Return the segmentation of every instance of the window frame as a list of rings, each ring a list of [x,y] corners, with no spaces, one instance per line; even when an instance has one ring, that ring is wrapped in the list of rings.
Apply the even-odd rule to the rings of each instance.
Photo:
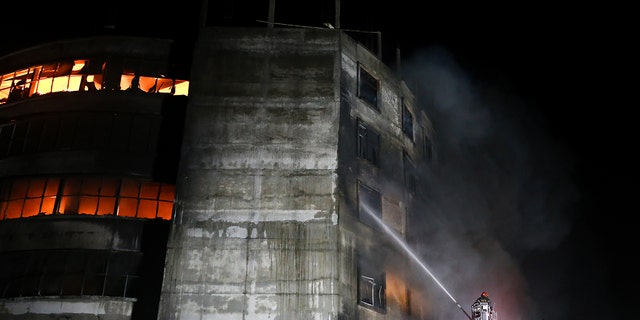
[[[379,220],[382,221],[383,216],[382,207],[382,194],[377,190],[361,181],[358,181],[357,185],[358,209],[358,220],[368,226],[377,230],[381,229]],[[369,210],[371,212],[366,212],[365,210]]]
[[[404,99],[403,97],[401,105],[402,111],[401,110],[402,132],[412,141],[414,141],[414,118],[413,114],[407,105]]]
[[[358,305],[362,306],[380,313],[386,313],[386,273],[377,271],[377,267],[364,259],[360,256],[358,256],[357,277],[357,295]]]
[[[357,143],[357,156],[368,161],[375,166],[379,166],[380,156],[380,134],[374,129],[361,119],[358,119],[356,125],[357,129]]]
[[[73,176],[71,177],[33,177],[14,179],[0,180],[0,220],[25,218],[35,216],[60,215],[108,215],[144,219],[159,219],[168,220],[172,219],[175,194],[175,186],[166,183],[128,178],[117,178],[97,176]],[[128,195],[125,190],[130,190]]]
[[[359,63],[358,66],[357,92],[357,96],[369,106],[378,112],[380,112],[379,100],[380,82],[375,76]]]

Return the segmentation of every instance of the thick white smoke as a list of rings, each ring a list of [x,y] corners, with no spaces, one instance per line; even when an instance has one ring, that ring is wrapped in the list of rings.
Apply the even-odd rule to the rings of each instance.
[[[538,277],[525,268],[531,253],[552,250],[566,238],[572,227],[574,207],[578,197],[577,189],[571,179],[571,159],[561,141],[554,140],[545,129],[544,118],[526,106],[522,99],[473,77],[457,64],[453,55],[442,48],[435,47],[421,51],[417,51],[402,64],[403,75],[411,88],[417,92],[419,103],[425,106],[435,129],[436,160],[432,170],[432,181],[428,181],[430,193],[423,196],[429,209],[421,223],[426,240],[419,244],[420,256],[466,311],[484,290],[495,303],[499,320],[566,319],[566,304],[561,295],[555,295],[562,287],[562,274],[566,272],[564,263],[550,261],[545,274]],[[439,299],[440,308],[433,311],[434,319],[462,319],[466,318],[443,292],[433,289],[431,293],[433,299]]]

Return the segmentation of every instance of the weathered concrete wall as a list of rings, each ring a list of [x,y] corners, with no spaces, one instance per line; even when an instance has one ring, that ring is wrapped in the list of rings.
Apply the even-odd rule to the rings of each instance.
[[[48,320],[52,319],[79,320],[130,320],[135,299],[125,298],[103,297],[85,297],[76,299],[70,298],[40,297],[32,298],[20,298],[0,300],[0,318],[4,320]]]
[[[176,216],[169,243],[159,319],[337,319],[341,309],[338,278],[341,262],[338,249],[337,190],[336,180],[339,98],[339,67],[338,32],[327,30],[292,29],[204,29],[196,48],[192,74],[182,157],[177,185]]]
[[[409,290],[413,293],[417,282],[415,278],[407,278],[410,263],[404,251],[398,250],[397,243],[380,228],[372,228],[360,222],[358,218],[358,184],[363,183],[377,190],[381,197],[381,220],[402,239],[407,235],[410,213],[414,200],[405,187],[403,156],[404,151],[418,161],[420,146],[417,140],[413,141],[402,132],[402,104],[406,104],[414,115],[419,114],[414,96],[397,76],[372,53],[349,37],[343,37],[341,44],[341,101],[339,157],[339,168],[338,172],[342,195],[339,200],[341,237],[343,251],[352,250],[370,266],[385,274],[385,294],[386,304],[383,312],[370,309],[358,303],[355,285],[359,279],[355,269],[345,269],[344,279],[351,279],[352,283],[345,281],[343,291],[352,293],[345,296],[345,306],[356,310],[347,312],[353,319],[410,319],[409,313],[418,320],[417,313],[410,313]],[[375,165],[358,157],[356,137],[358,119],[363,120],[372,129],[380,135],[379,163]],[[378,80],[377,111],[358,97],[358,71],[361,66]],[[420,136],[422,118],[414,122],[415,136]],[[345,265],[357,263],[352,261],[346,261]]]

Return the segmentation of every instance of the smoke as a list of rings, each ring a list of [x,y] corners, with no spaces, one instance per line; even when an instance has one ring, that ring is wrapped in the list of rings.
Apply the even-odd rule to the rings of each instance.
[[[496,304],[499,320],[566,319],[566,304],[562,297],[553,293],[561,290],[565,264],[548,260],[544,274],[525,269],[532,253],[550,251],[562,244],[572,227],[573,207],[578,197],[577,189],[571,179],[572,165],[566,146],[549,135],[543,116],[526,105],[523,99],[479,79],[475,79],[456,62],[454,56],[443,48],[434,47],[416,53],[403,63],[404,76],[409,86],[417,93],[418,104],[424,106],[434,128],[435,161],[430,171],[431,181],[426,181],[429,192],[423,196],[426,210],[419,224],[425,240],[417,245],[420,256],[466,311],[484,290]],[[428,294],[441,306],[431,311],[434,319],[466,319],[465,315],[434,285]],[[541,304],[545,305],[545,316],[541,317]]]

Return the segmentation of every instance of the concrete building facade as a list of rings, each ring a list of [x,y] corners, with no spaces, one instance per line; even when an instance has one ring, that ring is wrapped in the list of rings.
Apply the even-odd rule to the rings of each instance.
[[[393,240],[412,238],[411,219],[424,210],[424,188],[433,155],[431,123],[412,92],[371,50],[338,29],[208,27],[201,30],[192,49],[176,54],[176,44],[169,40],[122,37],[97,37],[48,43],[0,58],[0,97],[7,96],[0,106],[1,256],[5,262],[0,284],[0,317],[4,319],[366,319],[427,319],[430,307],[423,297],[427,288],[410,278],[412,262]],[[22,85],[20,97],[9,99],[10,91]]]

